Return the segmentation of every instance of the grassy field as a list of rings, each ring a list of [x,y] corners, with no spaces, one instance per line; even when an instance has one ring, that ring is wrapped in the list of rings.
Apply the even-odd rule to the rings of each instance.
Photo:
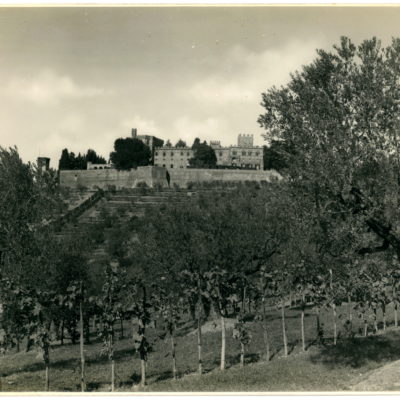
[[[321,319],[324,326],[326,340],[324,344],[316,343],[316,317],[310,310],[306,316],[306,333],[308,348],[305,353],[301,352],[299,311],[294,309],[288,310],[286,319],[290,354],[283,358],[281,323],[278,310],[269,314],[269,322],[272,356],[270,361],[266,363],[261,328],[257,322],[249,323],[253,338],[246,351],[245,368],[239,368],[239,343],[233,339],[231,329],[227,335],[227,369],[223,372],[219,371],[220,332],[215,330],[205,333],[203,343],[203,361],[206,374],[201,377],[195,374],[197,367],[197,336],[189,333],[195,330],[188,323],[180,328],[176,350],[179,377],[178,381],[172,381],[170,345],[168,340],[155,341],[147,365],[148,384],[145,391],[329,391],[348,390],[351,385],[363,378],[368,372],[381,366],[390,361],[400,359],[400,331],[391,327],[383,334],[373,335],[366,337],[344,338],[342,328],[347,307],[343,307],[340,312],[344,315],[339,322],[340,337],[337,345],[333,346],[330,333],[332,325],[331,314],[324,311]],[[29,352],[10,352],[0,359],[0,371],[2,391],[42,391],[44,387],[44,367],[40,356],[33,350]],[[66,344],[61,346],[55,342],[51,350],[50,391],[79,391],[80,366],[79,353],[79,345]],[[121,391],[139,390],[137,385],[140,378],[140,360],[133,350],[133,346],[128,336],[116,342],[116,390]],[[86,378],[89,391],[110,391],[110,368],[108,359],[101,355],[101,345],[93,334],[91,344],[85,345],[86,363]],[[154,329],[149,329],[150,340],[154,340],[157,336]],[[354,332],[360,328],[358,320],[354,320]],[[130,326],[126,323],[125,332],[129,332]]]

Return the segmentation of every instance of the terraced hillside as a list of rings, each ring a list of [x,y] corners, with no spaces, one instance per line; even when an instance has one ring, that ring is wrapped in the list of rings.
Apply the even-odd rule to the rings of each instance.
[[[145,214],[153,209],[159,208],[166,204],[178,204],[190,201],[201,193],[205,195],[212,192],[229,190],[229,188],[219,189],[210,189],[204,188],[192,190],[193,189],[164,189],[136,188],[127,190],[111,191],[89,192],[82,194],[69,192],[67,202],[72,198],[76,207],[68,207],[68,212],[63,218],[62,226],[59,232],[59,236],[74,235],[75,232],[90,229],[100,222],[104,221],[110,217],[116,222],[129,219],[133,217],[142,218]],[[99,257],[105,254],[105,249],[106,243],[99,243],[98,247],[93,251],[93,255]],[[94,204],[89,203],[91,198],[95,198]],[[104,230],[109,229],[105,225]],[[89,205],[86,209],[85,204]],[[77,199],[81,199],[80,203]]]

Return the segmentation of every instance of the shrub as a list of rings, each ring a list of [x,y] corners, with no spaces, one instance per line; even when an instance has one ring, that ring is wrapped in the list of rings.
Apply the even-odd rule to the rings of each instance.
[[[136,184],[136,188],[138,188],[138,191],[140,195],[146,195],[147,193],[148,186],[146,182],[142,181],[140,181]]]
[[[137,188],[148,188],[148,186],[146,182],[144,181],[139,181],[136,185]]]
[[[85,186],[81,184],[78,184],[77,187],[77,189],[80,193],[81,194],[87,190],[88,188]]]
[[[161,183],[158,183],[153,187],[157,190],[155,191],[162,191],[163,189],[163,187]]]
[[[71,188],[69,187],[63,187],[61,186],[59,187],[60,193],[61,194],[63,198],[68,199],[70,198],[71,194]]]
[[[116,186],[114,185],[109,185],[111,184],[107,185],[107,191],[108,191],[113,194],[117,193],[116,192]]]

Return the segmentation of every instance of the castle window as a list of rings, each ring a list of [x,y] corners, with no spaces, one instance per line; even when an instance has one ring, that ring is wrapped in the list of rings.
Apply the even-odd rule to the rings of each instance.
[[[252,156],[252,152],[248,152],[248,155],[251,156]]]
[[[242,156],[245,156],[246,154],[246,152],[244,151],[242,151]]]
[[[173,168],[173,164],[171,164],[170,168]]]
[[[181,156],[185,155],[183,154],[185,153],[181,152]]]
[[[158,156],[158,152],[155,152],[155,155]]]
[[[259,152],[256,152],[255,155],[258,156],[259,156]]]
[[[237,155],[237,151],[233,151],[232,153],[233,155]]]
[[[172,151],[171,153],[171,157],[173,157],[174,153]]]
[[[165,168],[166,165],[165,164],[161,165]]]
[[[164,153],[163,151],[163,157],[167,156],[166,155],[165,151]]]
[[[219,157],[220,155],[222,158],[223,152],[221,150],[219,153]]]
[[[187,156],[190,156],[190,152],[187,152]]]

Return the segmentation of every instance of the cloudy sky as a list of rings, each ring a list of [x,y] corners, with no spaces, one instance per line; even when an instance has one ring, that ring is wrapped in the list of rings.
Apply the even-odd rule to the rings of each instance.
[[[358,43],[363,39],[378,36],[386,45],[393,36],[400,36],[400,8],[346,7],[293,7],[198,7],[0,8],[0,146],[16,145],[25,161],[35,161],[38,155],[51,157],[51,166],[57,167],[61,151],[64,147],[76,153],[92,148],[107,158],[116,138],[129,136],[131,128],[136,127],[140,133],[150,133],[175,143],[180,137],[191,144],[196,136],[204,140],[218,139],[225,145],[235,144],[239,133],[253,133],[256,144],[263,145],[262,130],[257,123],[260,107],[261,93],[273,85],[282,85],[288,81],[290,73],[313,60],[317,48],[329,49],[344,34]]]

